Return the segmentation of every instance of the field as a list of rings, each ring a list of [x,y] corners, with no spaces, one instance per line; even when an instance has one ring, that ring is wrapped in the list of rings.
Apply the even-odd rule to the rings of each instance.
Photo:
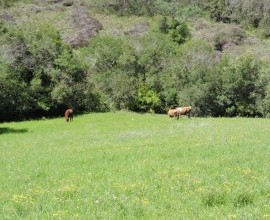
[[[0,219],[270,219],[270,119],[226,118],[182,118],[178,120],[169,120],[166,115],[138,114],[127,112],[117,112],[115,113],[97,113],[75,116],[74,121],[68,124],[61,118],[0,124]]]

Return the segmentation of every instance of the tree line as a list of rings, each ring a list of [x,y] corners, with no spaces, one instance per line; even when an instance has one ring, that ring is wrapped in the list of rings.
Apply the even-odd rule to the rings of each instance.
[[[139,112],[147,112],[164,113],[171,107],[186,105],[191,105],[194,109],[193,114],[200,116],[220,116],[269,117],[270,103],[270,91],[269,64],[254,55],[246,53],[237,58],[227,55],[217,58],[217,50],[205,41],[193,39],[189,23],[183,19],[178,19],[174,16],[165,14],[158,22],[155,28],[144,35],[138,36],[129,35],[121,36],[110,35],[106,36],[99,35],[92,39],[88,46],[73,49],[62,40],[59,31],[50,24],[41,21],[28,23],[23,26],[14,26],[0,22],[0,49],[1,53],[0,62],[0,113],[0,121],[31,118],[36,117],[62,115],[66,107],[73,107],[77,112],[84,111],[97,111],[101,112],[124,109]],[[187,1],[163,1],[145,1],[152,7],[152,3],[166,5],[177,4],[188,4]],[[113,1],[120,5],[117,10],[123,7],[133,10],[129,4],[133,1]],[[188,6],[194,5],[199,8],[203,6],[201,1],[192,1]],[[214,0],[207,3],[214,4]],[[102,1],[96,4],[106,3]],[[136,13],[132,11],[128,13]]]

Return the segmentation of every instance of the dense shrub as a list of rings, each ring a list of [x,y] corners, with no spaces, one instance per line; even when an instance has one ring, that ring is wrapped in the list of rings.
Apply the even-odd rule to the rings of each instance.
[[[270,9],[268,1],[246,0],[227,1],[225,0],[219,1],[221,0],[203,0],[200,5],[209,12],[211,17],[216,21],[221,21],[227,23],[232,22],[241,23],[245,25],[250,26],[257,28],[261,26],[267,33],[267,26],[265,26],[265,22],[270,19]]]
[[[180,22],[173,18],[166,19],[168,18],[164,17],[163,18],[160,22],[159,27],[159,28],[162,33],[169,34],[169,35],[173,41],[179,44],[181,44],[185,42],[189,39],[191,38],[191,33],[188,26],[186,22]]]
[[[141,111],[148,112],[154,112],[156,108],[160,105],[160,99],[158,95],[155,91],[148,88],[144,86],[142,86],[138,88],[137,100],[138,104],[138,105]]]
[[[250,55],[245,55],[235,60],[226,60],[221,63],[222,79],[222,87],[221,92],[218,98],[219,103],[224,107],[226,116],[263,116],[262,103],[266,96],[266,88],[269,83],[269,79],[264,78],[264,74],[263,63],[255,57]]]
[[[231,16],[229,8],[229,3],[225,0],[209,0],[205,2],[205,7],[210,13],[211,18],[218,22],[221,21],[226,23],[230,22],[231,18]]]
[[[26,117],[30,115],[46,114],[52,111],[57,111],[58,106],[70,106],[77,107],[81,106],[81,102],[77,97],[82,96],[84,92],[82,89],[84,85],[85,72],[79,62],[74,55],[69,47],[65,45],[61,39],[59,32],[50,25],[39,23],[32,23],[23,27],[9,28],[1,38],[2,43],[7,49],[4,53],[5,55],[0,58],[1,70],[0,76],[5,85],[11,88],[10,94],[14,94],[19,93],[18,98],[14,98],[12,103],[8,102],[5,103],[6,107],[10,109],[9,114],[12,115],[20,113],[21,116]],[[78,93],[76,98],[73,99],[73,92]],[[21,92],[16,92],[19,87]],[[18,85],[11,87],[11,84]]]

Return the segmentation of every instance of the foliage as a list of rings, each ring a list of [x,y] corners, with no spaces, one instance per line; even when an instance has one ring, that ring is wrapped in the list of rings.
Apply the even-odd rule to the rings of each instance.
[[[214,56],[214,50],[207,44],[201,41],[191,40],[182,47],[178,52],[177,56],[172,60],[170,65],[166,72],[171,74],[164,74],[163,83],[167,105],[169,106],[180,105],[180,106],[187,105],[192,105],[195,109],[196,114],[201,115],[207,115],[215,113],[210,109],[215,107],[212,102],[215,95],[214,90],[218,90],[218,85],[220,82],[212,69],[215,65]]]
[[[2,41],[8,48],[9,53],[5,56],[1,58],[1,66],[6,71],[1,73],[2,80],[8,85],[10,82],[23,85],[12,88],[12,90],[21,89],[21,93],[24,94],[24,101],[22,102],[16,99],[8,108],[13,110],[9,111],[10,116],[17,113],[16,109],[20,109],[20,114],[27,116],[31,113],[48,112],[55,109],[55,102],[58,106],[65,105],[77,107],[82,105],[78,101],[71,98],[74,91],[78,92],[78,88],[82,88],[84,84],[85,72],[80,64],[72,52],[63,42],[58,31],[48,24],[32,23],[24,27],[8,28],[8,30],[2,37]],[[14,90],[10,93],[16,93]]]
[[[265,17],[267,18],[262,19],[260,23],[260,25],[263,29],[263,35],[265,38],[269,38],[270,36],[270,17]]]
[[[189,39],[191,38],[191,34],[187,24],[186,22],[180,22],[173,18],[168,19],[165,17],[163,17],[163,18],[160,22],[159,28],[162,33],[169,34],[172,40],[173,41],[179,44],[181,44],[185,42]]]
[[[112,13],[121,16],[137,15],[142,16],[151,16],[158,15],[174,17],[180,17],[185,19],[189,17],[197,17],[203,15],[203,11],[201,6],[201,2],[197,0],[190,1],[182,0],[178,1],[162,0],[116,0],[112,1],[106,0],[92,0],[90,5],[95,7],[94,8],[100,12],[107,13]],[[84,0],[85,3],[90,1]]]
[[[18,1],[19,0],[1,0],[0,2],[0,6],[2,9],[7,8],[13,6],[14,3]]]
[[[113,37],[104,37],[96,38],[84,53],[91,54],[91,60],[94,60],[93,67],[93,71],[91,80],[100,94],[105,93],[105,97],[107,97],[107,103],[115,109],[128,109],[142,111],[156,110],[161,111],[161,107],[162,103],[160,99],[161,86],[159,76],[159,71],[164,68],[162,62],[165,54],[171,52],[172,44],[168,39],[163,39],[161,35],[151,35],[142,38],[132,44],[128,44],[128,42],[120,38]]]
[[[254,57],[249,55],[244,55],[238,59],[225,63],[225,67],[222,67],[223,74],[222,75],[222,90],[219,100],[226,110],[226,114],[229,116],[262,116],[261,108],[260,103],[265,97],[266,86],[268,85],[269,81],[262,77],[263,75],[263,64],[258,60]]]
[[[222,21],[223,22],[230,22],[230,15],[229,6],[226,0],[207,0],[205,6],[206,8],[210,13],[211,18],[218,22]]]
[[[115,13],[122,16],[125,15],[132,15],[130,14],[137,15],[146,15],[150,16],[154,14],[155,10],[154,4],[152,0],[113,0],[115,1],[96,2],[97,6],[101,4],[103,5],[103,12],[105,9],[107,10],[111,13]]]
[[[119,19],[122,23],[115,25],[125,29],[131,24],[136,25],[136,19],[147,21],[147,30],[139,33],[133,33],[123,30],[116,33],[110,29],[102,31],[81,47],[72,48],[65,43],[57,25],[38,19],[37,21],[19,22],[5,19],[6,14],[1,17],[0,28],[0,81],[2,89],[0,96],[3,102],[0,106],[0,110],[5,113],[0,116],[0,121],[57,115],[62,114],[65,107],[72,107],[79,111],[105,111],[126,109],[134,111],[164,113],[171,107],[189,105],[193,106],[193,115],[202,116],[228,116],[269,117],[270,104],[269,65],[258,57],[245,54],[236,60],[234,53],[225,55],[224,49],[233,46],[244,46],[244,40],[251,40],[247,36],[246,25],[219,24],[220,28],[207,39],[198,40],[196,31],[193,39],[191,33],[194,21],[190,16],[196,12],[198,16],[202,16],[201,11],[207,12],[215,21],[244,23],[255,28],[264,28],[261,32],[267,38],[267,26],[269,18],[266,13],[269,9],[264,2],[245,1],[218,1],[214,0],[172,1],[159,0],[151,1],[132,0],[98,1],[94,0],[88,1],[84,0],[83,5],[92,9],[103,9],[98,12],[115,13],[122,16],[138,15],[135,20],[130,23],[123,23],[126,19],[108,15],[110,19]],[[252,6],[259,15],[256,20],[252,11]],[[243,12],[247,13],[248,19],[244,19],[240,16]],[[14,10],[19,4],[15,3],[9,10]],[[42,13],[36,12],[36,18]],[[215,42],[210,46],[211,38]],[[239,10],[241,5],[243,11]]]
[[[150,112],[154,112],[154,109],[160,105],[160,99],[157,93],[154,91],[144,86],[140,86],[138,90],[137,99],[138,105],[140,106],[141,110]]]
[[[261,26],[267,32],[267,26],[265,26],[265,21],[269,20],[269,15],[270,9],[268,1],[246,0],[227,1],[225,0],[219,1],[221,0],[203,0],[202,7],[209,11],[211,18],[217,21],[221,21],[227,23],[233,22],[240,23],[257,28]]]

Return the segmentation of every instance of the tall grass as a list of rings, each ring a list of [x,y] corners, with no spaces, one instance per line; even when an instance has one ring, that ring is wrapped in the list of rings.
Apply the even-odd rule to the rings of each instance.
[[[223,118],[199,118],[170,120],[164,115],[138,114],[126,112],[100,114],[88,114],[75,117],[73,123],[66,123],[62,117],[57,119],[0,124],[0,219],[137,219],[270,219],[270,175],[269,171],[270,153],[270,123],[269,119]]]

